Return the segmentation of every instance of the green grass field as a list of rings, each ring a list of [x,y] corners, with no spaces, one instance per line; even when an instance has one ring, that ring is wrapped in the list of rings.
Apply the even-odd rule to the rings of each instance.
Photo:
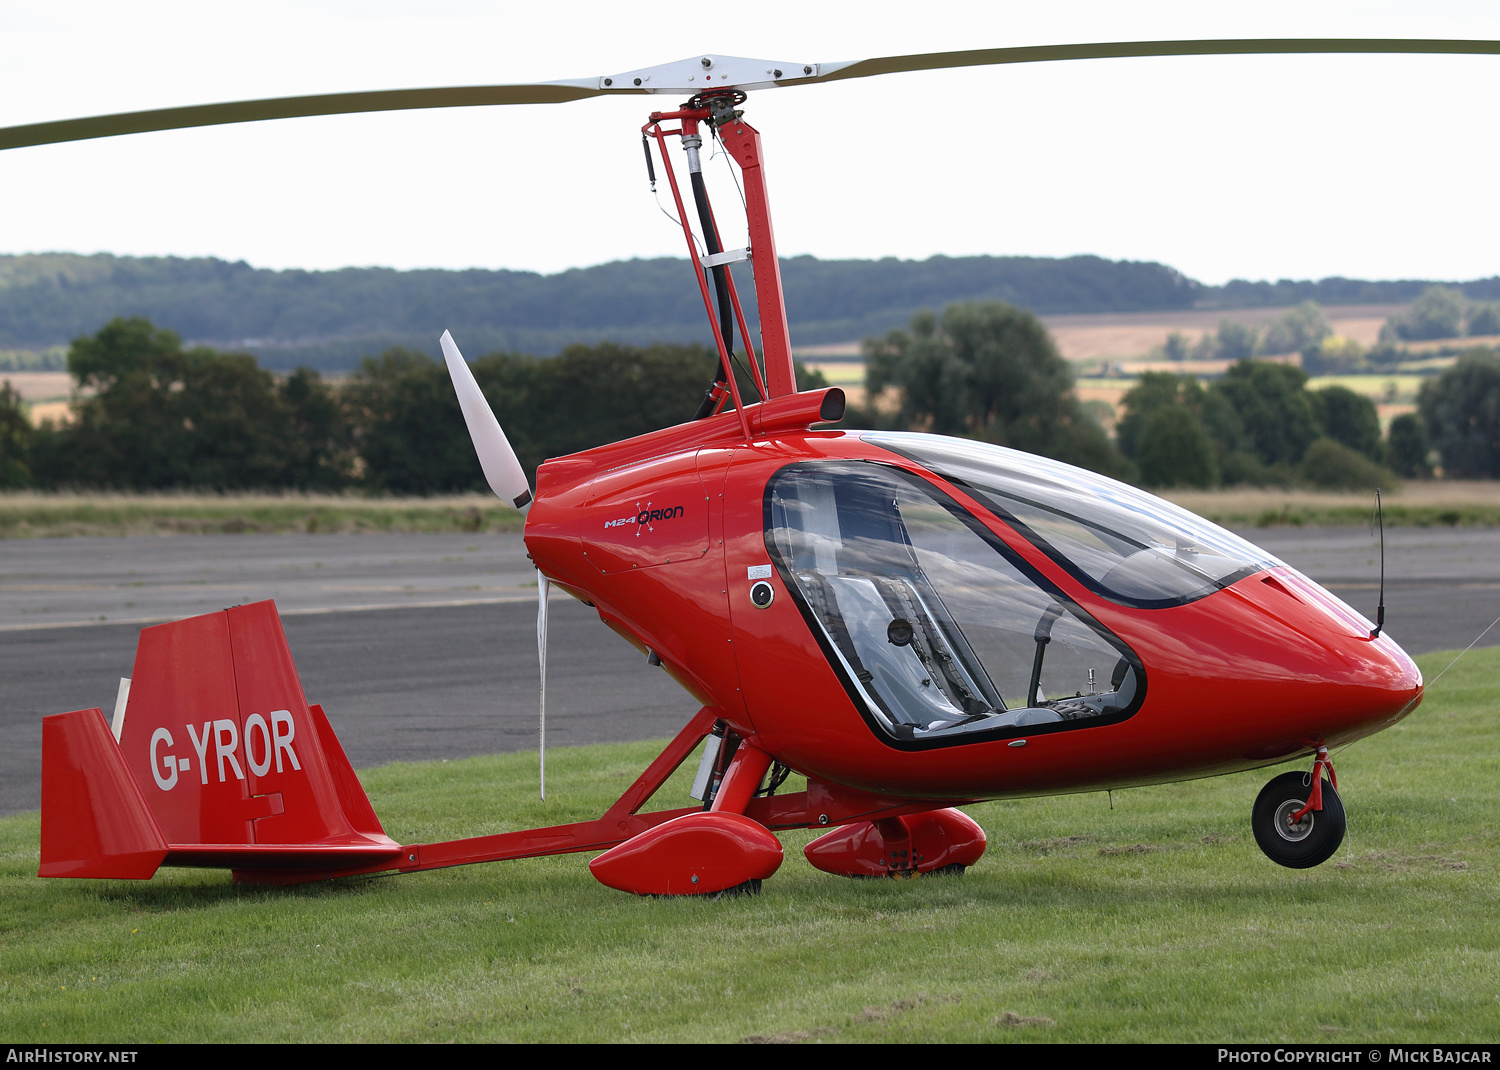
[[[1233,487],[1214,490],[1171,489],[1160,492],[1162,496],[1216,523],[1239,530],[1253,527],[1294,526],[1326,526],[1369,527],[1373,520],[1373,493],[1264,488]],[[1383,497],[1384,524],[1390,527],[1492,527],[1500,525],[1500,481],[1408,480],[1399,488],[1388,488]]]
[[[1396,371],[1389,374],[1356,374],[1316,376],[1307,381],[1307,389],[1315,391],[1331,386],[1340,386],[1378,402],[1414,404],[1422,385],[1429,377],[1404,371]]]
[[[787,861],[758,898],[642,900],[597,885],[578,855],[271,891],[233,887],[225,874],[171,869],[147,883],[37,880],[37,815],[0,819],[0,1036],[12,1043],[199,1041],[1029,1041],[1496,1042],[1500,1029],[1500,648],[1470,653],[1403,724],[1336,755],[1351,829],[1335,859],[1312,871],[1282,870],[1260,855],[1248,828],[1249,806],[1273,770],[1159,788],[1090,795],[986,804],[969,810],[990,835],[989,853],[968,875],[900,882],[843,880],[811,870],[799,853],[810,834],[786,834]],[[549,803],[536,800],[534,754],[373,769],[362,777],[391,834],[408,842],[590,817],[606,806],[655,752],[648,744],[556,750],[549,757]],[[1421,660],[1429,680],[1452,658],[1438,653]]]
[[[163,494],[0,492],[0,539],[188,534],[379,533],[435,533],[520,532],[523,521],[516,511],[489,494],[418,497],[363,497],[356,495],[161,493]],[[1276,526],[1360,526],[1369,524],[1374,499],[1363,492],[1332,492],[1297,489],[1237,487],[1211,491],[1168,490],[1164,496],[1217,523],[1237,528]],[[1390,526],[1500,526],[1500,481],[1410,480],[1385,495],[1385,521]]]
[[[523,520],[516,511],[490,494],[475,494],[419,498],[392,498],[286,493],[75,493],[0,492],[0,538],[182,534],[383,533],[407,532],[438,533],[521,530]]]

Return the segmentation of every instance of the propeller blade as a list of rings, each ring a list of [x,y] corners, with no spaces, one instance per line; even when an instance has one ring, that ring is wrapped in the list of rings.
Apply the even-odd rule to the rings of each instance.
[[[1291,38],[1108,42],[1016,47],[907,55],[818,64],[785,63],[720,56],[700,56],[621,74],[541,83],[483,86],[418,88],[274,98],[152,110],[30,124],[0,129],[0,150],[137,133],[299,117],[434,108],[561,103],[594,96],[628,93],[692,94],[718,88],[752,90],[913,71],[972,66],[1112,58],[1217,55],[1321,53],[1500,54],[1500,41],[1447,39],[1295,39]]]
[[[548,594],[551,581],[538,569],[538,578],[539,600],[537,630],[540,680],[539,687],[539,767],[540,797],[545,802],[545,745],[546,699],[547,620]]]
[[[487,481],[497,496],[511,503],[525,515],[532,502],[532,493],[527,478],[515,454],[450,333],[445,331],[440,340],[446,363],[468,428]]]

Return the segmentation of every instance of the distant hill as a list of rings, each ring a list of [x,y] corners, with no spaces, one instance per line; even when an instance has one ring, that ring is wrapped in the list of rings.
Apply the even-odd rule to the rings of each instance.
[[[355,366],[360,358],[398,344],[436,354],[436,338],[450,328],[470,355],[501,349],[547,356],[575,342],[709,341],[705,315],[687,264],[678,258],[623,261],[549,275],[512,271],[349,268],[332,271],[270,270],[214,259],[142,258],[54,253],[0,257],[0,349],[41,350],[93,332],[115,315],[141,315],[179,332],[187,341],[255,353],[268,368],[289,368],[303,364],[331,371]],[[1166,265],[1083,256],[1060,259],[1017,257],[932,258],[927,260],[825,261],[806,256],[783,260],[782,270],[794,343],[812,345],[857,339],[907,324],[913,311],[965,300],[1002,300],[1042,313],[1076,313],[1286,304],[1308,299],[1344,304],[1405,301],[1418,295],[1427,282],[1371,283],[1333,280],[1204,286]],[[1462,285],[1474,297],[1500,297],[1500,278]],[[739,268],[743,303],[754,325],[754,304],[748,272]]]
[[[1225,308],[1284,307],[1311,300],[1321,305],[1368,305],[1409,303],[1431,285],[1448,285],[1462,290],[1469,299],[1477,301],[1493,301],[1500,298],[1500,276],[1458,283],[1427,280],[1372,281],[1332,277],[1314,281],[1281,279],[1276,282],[1233,280],[1221,287],[1202,287],[1199,307]]]

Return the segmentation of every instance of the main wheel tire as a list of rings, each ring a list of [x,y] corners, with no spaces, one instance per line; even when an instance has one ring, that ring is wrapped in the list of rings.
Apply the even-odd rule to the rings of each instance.
[[[1330,858],[1342,843],[1346,829],[1346,816],[1341,800],[1332,785],[1325,779],[1322,785],[1323,810],[1309,812],[1297,825],[1288,827],[1287,818],[1304,806],[1311,793],[1310,777],[1305,772],[1287,772],[1271,780],[1260,793],[1252,809],[1252,827],[1258,845],[1271,860],[1288,868],[1303,869],[1317,866]]]

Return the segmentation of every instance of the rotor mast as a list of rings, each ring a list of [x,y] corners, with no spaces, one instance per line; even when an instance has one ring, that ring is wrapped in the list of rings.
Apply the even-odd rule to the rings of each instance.
[[[768,397],[777,397],[797,392],[783,290],[763,166],[760,133],[734,111],[732,119],[718,125],[721,141],[742,170],[752,263],[754,273]]]
[[[720,354],[720,372],[700,415],[706,415],[732,396],[737,407],[744,407],[732,370],[734,361],[732,321],[737,318],[747,351],[754,385],[766,400],[797,392],[784,298],[763,164],[760,134],[735,107],[744,100],[744,92],[728,88],[696,94],[680,110],[652,112],[642,132],[657,140],[692,258],[699,260],[695,272]],[[701,178],[701,124],[708,124],[741,170],[749,237],[748,248],[724,251]],[[681,137],[708,256],[699,257],[664,139],[672,134]],[[728,266],[742,259],[751,261],[760,325],[763,376],[755,358],[752,338]],[[706,274],[714,279],[719,298],[717,310],[709,294]],[[679,121],[678,129],[663,130],[663,122]]]

